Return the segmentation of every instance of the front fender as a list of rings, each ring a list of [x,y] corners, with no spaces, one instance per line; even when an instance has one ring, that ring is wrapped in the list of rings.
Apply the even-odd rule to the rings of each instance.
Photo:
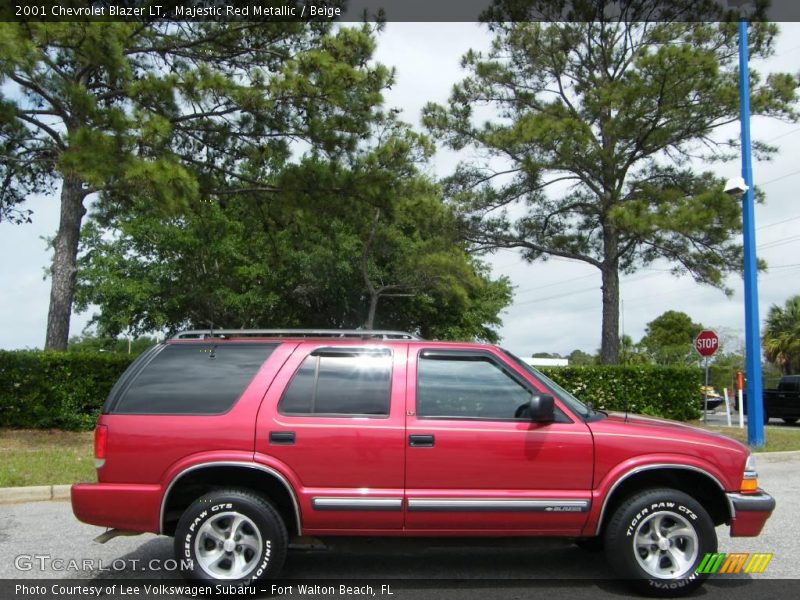
[[[616,489],[626,480],[639,473],[663,469],[681,469],[702,474],[711,480],[719,489],[721,494],[733,489],[719,468],[708,462],[693,456],[676,454],[651,454],[634,457],[619,464],[609,470],[592,491],[592,502],[589,516],[583,531],[584,536],[594,536],[599,534],[608,503]]]

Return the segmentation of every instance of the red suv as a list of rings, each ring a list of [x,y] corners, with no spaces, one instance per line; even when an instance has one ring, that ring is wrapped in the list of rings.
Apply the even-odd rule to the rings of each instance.
[[[587,545],[603,545],[615,572],[647,592],[665,595],[687,592],[703,582],[696,571],[705,554],[717,551],[716,525],[729,524],[732,536],[757,536],[774,508],[775,500],[758,488],[753,459],[745,446],[728,438],[673,422],[596,411],[507,351],[491,345],[426,341],[399,332],[247,331],[186,332],[140,355],[112,389],[97,425],[95,443],[98,483],[72,486],[72,509],[79,520],[120,530],[174,535],[176,556],[192,579],[243,583],[274,576],[281,570],[291,536],[565,536]]]

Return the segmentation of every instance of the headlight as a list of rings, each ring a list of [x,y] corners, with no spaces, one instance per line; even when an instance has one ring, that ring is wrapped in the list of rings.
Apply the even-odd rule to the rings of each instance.
[[[757,482],[758,475],[756,469],[755,458],[751,453],[747,459],[741,483],[740,490],[743,493],[755,493],[758,489],[758,480]]]

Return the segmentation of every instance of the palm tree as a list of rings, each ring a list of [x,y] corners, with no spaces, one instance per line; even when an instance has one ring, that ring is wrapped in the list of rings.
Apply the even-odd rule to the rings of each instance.
[[[772,305],[768,314],[763,335],[763,346],[766,359],[780,368],[783,374],[789,374],[800,372],[800,294],[787,300],[783,308],[777,305]]]

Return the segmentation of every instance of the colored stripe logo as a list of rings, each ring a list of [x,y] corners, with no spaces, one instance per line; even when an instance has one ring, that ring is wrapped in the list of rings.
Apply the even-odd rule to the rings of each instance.
[[[763,573],[766,569],[773,556],[773,553],[706,553],[697,570],[697,573],[704,574],[709,574],[720,573],[724,574],[755,573]]]

